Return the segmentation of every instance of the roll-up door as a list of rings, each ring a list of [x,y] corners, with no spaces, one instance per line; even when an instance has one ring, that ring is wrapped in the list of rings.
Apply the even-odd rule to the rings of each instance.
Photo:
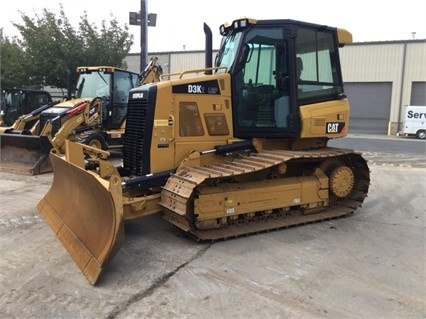
[[[350,114],[349,133],[385,134],[387,135],[389,119],[391,102],[392,82],[364,82],[362,83],[345,83],[344,89],[350,103]]]
[[[426,82],[413,82],[412,85],[411,98],[410,103],[411,105],[426,106]]]

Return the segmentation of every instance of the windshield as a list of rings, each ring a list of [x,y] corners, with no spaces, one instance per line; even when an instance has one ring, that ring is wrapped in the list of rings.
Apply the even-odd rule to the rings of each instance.
[[[86,74],[80,74],[77,85],[77,89],[76,96],[80,98],[106,97],[109,96],[110,88],[110,75],[105,75],[99,72],[94,72]]]
[[[20,104],[22,99],[22,95],[20,94],[14,94],[10,92],[8,92],[4,94],[3,100],[4,106],[11,106],[16,107]]]
[[[216,66],[221,67],[227,67],[228,71],[232,67],[237,53],[237,50],[242,38],[242,32],[232,32],[227,36],[222,39],[221,48],[216,58]],[[225,70],[221,69],[216,72],[223,73]]]

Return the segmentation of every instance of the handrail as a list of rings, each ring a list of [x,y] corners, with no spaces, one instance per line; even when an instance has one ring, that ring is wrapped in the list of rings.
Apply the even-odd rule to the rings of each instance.
[[[221,70],[221,69],[225,70],[225,72],[227,71],[227,67],[222,66],[220,67],[215,67],[199,69],[188,70],[178,73],[173,73],[160,75],[162,80],[164,79],[162,78],[169,77],[170,80],[170,77],[174,76],[178,76],[178,79],[181,79],[185,74],[196,73],[204,72],[208,71]]]

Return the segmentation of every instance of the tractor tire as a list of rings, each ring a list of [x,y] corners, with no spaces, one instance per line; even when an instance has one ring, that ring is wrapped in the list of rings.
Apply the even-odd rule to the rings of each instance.
[[[107,150],[108,148],[107,144],[102,134],[96,131],[86,131],[82,133],[77,137],[77,142],[93,147],[103,150]]]

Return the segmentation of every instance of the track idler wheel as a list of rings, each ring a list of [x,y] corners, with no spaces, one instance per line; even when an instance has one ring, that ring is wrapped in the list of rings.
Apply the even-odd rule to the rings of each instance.
[[[352,190],[354,185],[355,177],[353,171],[340,160],[338,159],[328,159],[322,163],[320,167],[323,171],[329,178],[329,186],[330,192],[338,198],[343,198],[349,195]]]
[[[352,171],[349,167],[345,166],[339,166],[333,170],[329,178],[329,183],[330,191],[335,195],[340,198],[345,197],[349,195],[353,188],[354,182],[354,175]]]

